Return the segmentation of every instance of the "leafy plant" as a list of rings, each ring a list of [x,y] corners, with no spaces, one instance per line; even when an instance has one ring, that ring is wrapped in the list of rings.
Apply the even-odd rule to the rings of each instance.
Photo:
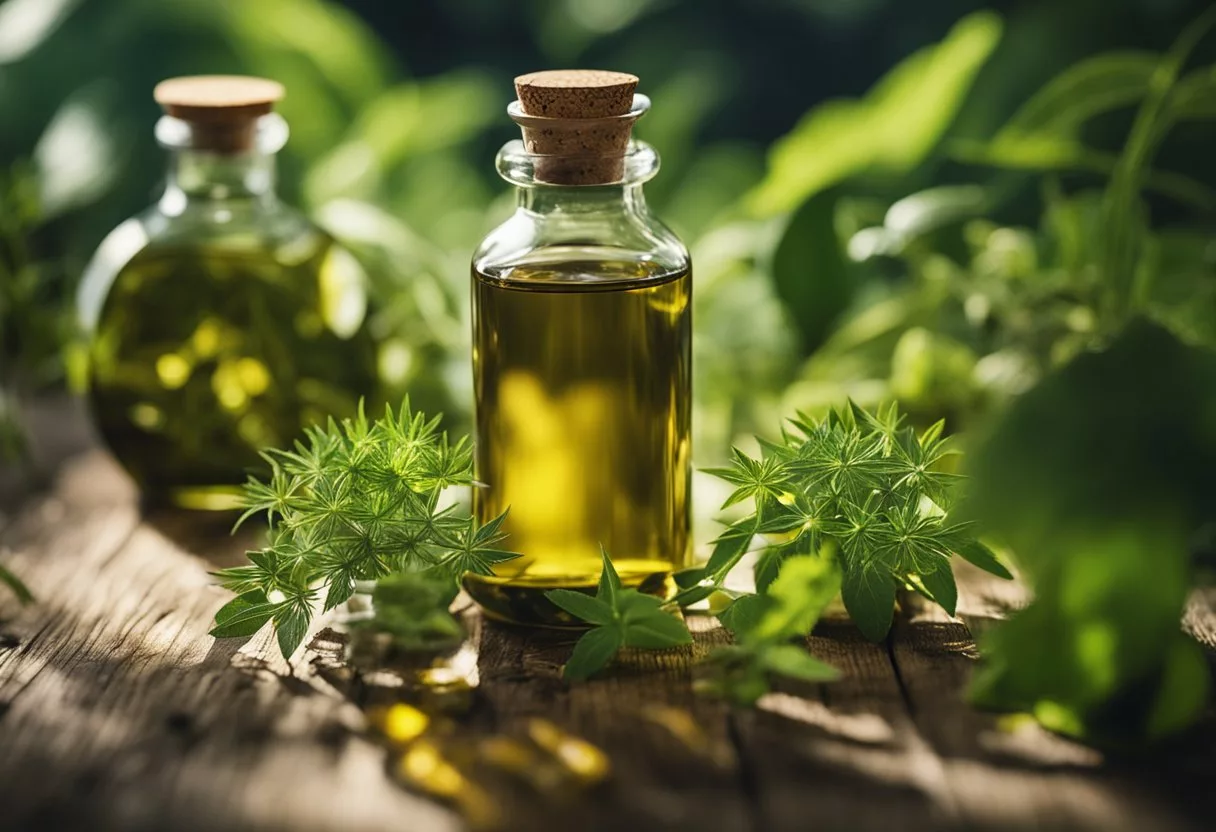
[[[1204,712],[1212,684],[1202,648],[1178,625],[1187,596],[1200,579],[1204,541],[1216,523],[1216,439],[1210,415],[1216,411],[1216,352],[1183,344],[1162,328],[1138,321],[1103,351],[1082,355],[1016,401],[974,455],[973,515],[1012,549],[1034,596],[1030,605],[981,639],[982,666],[972,686],[975,700],[988,707],[1028,711],[1052,729],[1094,740],[1123,743],[1158,738],[1184,730]]]
[[[294,450],[271,450],[263,454],[272,471],[268,482],[251,477],[242,494],[247,509],[238,523],[265,512],[270,524],[270,545],[248,554],[250,564],[216,572],[222,584],[238,596],[217,612],[212,636],[221,637],[249,636],[272,621],[283,656],[290,657],[303,640],[318,601],[328,611],[353,596],[356,581],[370,581],[401,573],[427,573],[453,585],[464,573],[491,574],[494,565],[517,556],[501,548],[503,515],[482,526],[454,506],[440,507],[440,496],[447,487],[472,484],[471,446],[464,438],[453,444],[438,428],[439,421],[411,411],[407,400],[395,414],[390,406],[382,418],[369,423],[361,408],[357,417],[310,428]],[[444,610],[450,598],[439,592],[433,601]]]
[[[780,572],[782,562],[794,555],[836,556],[841,568],[841,594],[847,610],[865,636],[875,641],[883,638],[889,629],[898,588],[912,588],[953,614],[958,596],[949,560],[954,553],[1005,579],[1012,576],[989,549],[973,537],[965,525],[948,520],[956,474],[947,469],[954,452],[942,435],[942,421],[919,434],[905,425],[894,403],[871,413],[850,402],[849,408],[831,410],[827,418],[819,421],[800,414],[777,443],[762,441],[762,454],[757,460],[736,449],[732,467],[710,472],[737,486],[723,508],[748,500],[754,511],[731,525],[719,539],[706,566],[681,575],[685,588],[677,598],[687,604],[709,596],[743,557],[756,534],[771,538],[755,566],[757,589],[765,591]]]
[[[606,666],[622,648],[663,649],[692,643],[691,635],[682,621],[664,609],[663,599],[623,587],[607,552],[602,550],[602,573],[595,596],[572,590],[556,589],[546,593],[547,599],[577,618],[594,626],[580,638],[563,670],[564,679],[571,680],[584,680]]]
[[[838,561],[833,557],[817,555],[798,555],[787,558],[780,566],[780,571],[763,592],[736,598],[717,617],[734,636],[735,644],[714,650],[706,660],[710,674],[700,689],[722,696],[742,705],[751,705],[768,690],[773,675],[811,682],[828,682],[839,678],[838,670],[812,656],[806,649],[790,640],[806,637],[841,587],[841,573]]]
[[[768,690],[771,676],[782,676],[817,682],[833,681],[839,674],[790,640],[808,635],[818,617],[839,590],[840,572],[832,558],[805,556],[790,559],[766,593],[736,597],[719,617],[735,636],[736,644],[713,651],[706,661],[707,678],[697,685],[700,691],[726,698],[740,705],[751,705]],[[622,586],[606,551],[596,596],[560,588],[546,593],[547,598],[580,621],[593,625],[578,641],[562,673],[568,681],[584,680],[607,666],[622,648],[664,649],[692,643],[688,629],[663,600]]]

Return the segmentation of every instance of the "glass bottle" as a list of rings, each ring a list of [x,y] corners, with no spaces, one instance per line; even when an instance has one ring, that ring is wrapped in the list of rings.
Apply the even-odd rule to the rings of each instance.
[[[688,249],[648,210],[642,187],[660,167],[654,148],[630,138],[631,127],[649,108],[649,99],[633,93],[637,78],[619,73],[574,71],[539,73],[515,79],[520,98],[507,111],[523,129],[524,140],[505,144],[496,160],[499,173],[518,189],[517,211],[482,242],[472,263],[478,487],[473,490],[474,509],[484,523],[508,508],[506,547],[523,555],[500,566],[494,577],[467,575],[464,587],[490,616],[517,623],[561,626],[575,623],[543,597],[552,588],[593,590],[601,571],[601,547],[608,552],[624,584],[657,593],[669,592],[671,572],[685,565],[689,551],[691,384],[691,276]]]
[[[157,204],[115,229],[102,243],[85,273],[79,295],[79,315],[89,337],[89,399],[94,419],[104,441],[152,503],[169,502],[192,508],[227,508],[249,469],[263,466],[257,451],[268,446],[289,447],[305,426],[327,417],[351,414],[360,398],[376,392],[378,346],[369,329],[365,274],[353,256],[275,195],[275,155],[288,138],[287,124],[271,109],[284,90],[274,81],[237,77],[191,77],[163,81],[154,94],[166,113],[156,124],[156,137],[170,155],[166,186]]]

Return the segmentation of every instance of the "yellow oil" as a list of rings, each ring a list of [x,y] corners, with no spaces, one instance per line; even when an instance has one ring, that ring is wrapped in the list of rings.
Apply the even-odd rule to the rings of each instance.
[[[236,250],[204,245],[149,248],[133,257],[116,275],[106,295],[90,343],[90,404],[102,437],[151,502],[170,502],[192,508],[226,508],[249,470],[265,468],[257,450],[267,447],[289,448],[305,426],[329,417],[352,414],[360,398],[376,391],[377,350],[367,326],[367,304],[357,265],[327,237],[313,232],[290,247]]]
[[[653,592],[666,591],[671,571],[685,565],[689,550],[691,383],[691,276],[687,269],[674,272],[647,262],[572,261],[473,274],[474,373],[477,408],[477,473],[482,487],[474,489],[474,508],[480,520],[489,520],[509,507],[507,546],[523,556],[502,565],[495,578],[467,577],[466,590],[492,616],[517,623],[563,625],[575,623],[546,601],[542,593],[553,588],[591,588],[601,572],[600,547],[606,547],[623,582]]]

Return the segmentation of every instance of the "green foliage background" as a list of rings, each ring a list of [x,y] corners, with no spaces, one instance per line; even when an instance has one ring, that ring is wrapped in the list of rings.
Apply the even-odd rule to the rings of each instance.
[[[175,74],[245,71],[284,81],[292,139],[282,155],[282,192],[350,245],[375,274],[381,327],[395,339],[384,382],[463,433],[471,407],[467,315],[468,257],[479,238],[511,209],[511,195],[493,173],[493,152],[514,133],[504,112],[515,73],[566,64],[635,71],[656,104],[637,132],[660,150],[665,167],[647,191],[658,212],[691,244],[696,270],[696,458],[700,466],[724,463],[732,443],[754,452],[753,432],[770,435],[796,409],[817,417],[849,397],[866,408],[896,398],[916,426],[942,419],[976,451],[976,518],[1008,545],[1039,600],[988,644],[989,670],[978,693],[991,704],[1031,709],[1054,728],[1088,734],[1113,723],[1155,736],[1184,726],[1203,703],[1207,675],[1175,628],[1188,589],[1210,563],[1216,512],[1211,483],[1213,403],[1210,348],[1216,340],[1215,14],[1203,0],[936,0],[909,4],[891,0],[452,0],[421,3],[349,0],[0,0],[0,453],[21,441],[4,416],[12,392],[62,383],[72,284],[104,233],[153,199],[164,161],[152,138],[154,82]],[[708,523],[730,487],[703,476],[697,482],[699,541],[716,537]],[[1050,640],[1056,653],[1022,652]],[[1144,620],[1159,637],[1140,640]]]

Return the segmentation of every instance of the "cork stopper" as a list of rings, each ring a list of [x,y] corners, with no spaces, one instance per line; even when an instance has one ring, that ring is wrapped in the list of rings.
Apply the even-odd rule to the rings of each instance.
[[[509,111],[515,121],[520,124],[527,152],[538,156],[535,171],[538,180],[555,184],[578,185],[607,184],[620,181],[633,125],[643,110],[635,107],[635,92],[639,79],[631,74],[598,70],[553,70],[522,75],[514,79],[518,100]]]
[[[154,98],[167,115],[190,123],[194,130],[194,148],[227,154],[234,154],[249,151],[255,147],[257,120],[273,111],[275,105],[285,94],[284,86],[272,80],[245,76],[188,76],[164,80],[154,88]]]

